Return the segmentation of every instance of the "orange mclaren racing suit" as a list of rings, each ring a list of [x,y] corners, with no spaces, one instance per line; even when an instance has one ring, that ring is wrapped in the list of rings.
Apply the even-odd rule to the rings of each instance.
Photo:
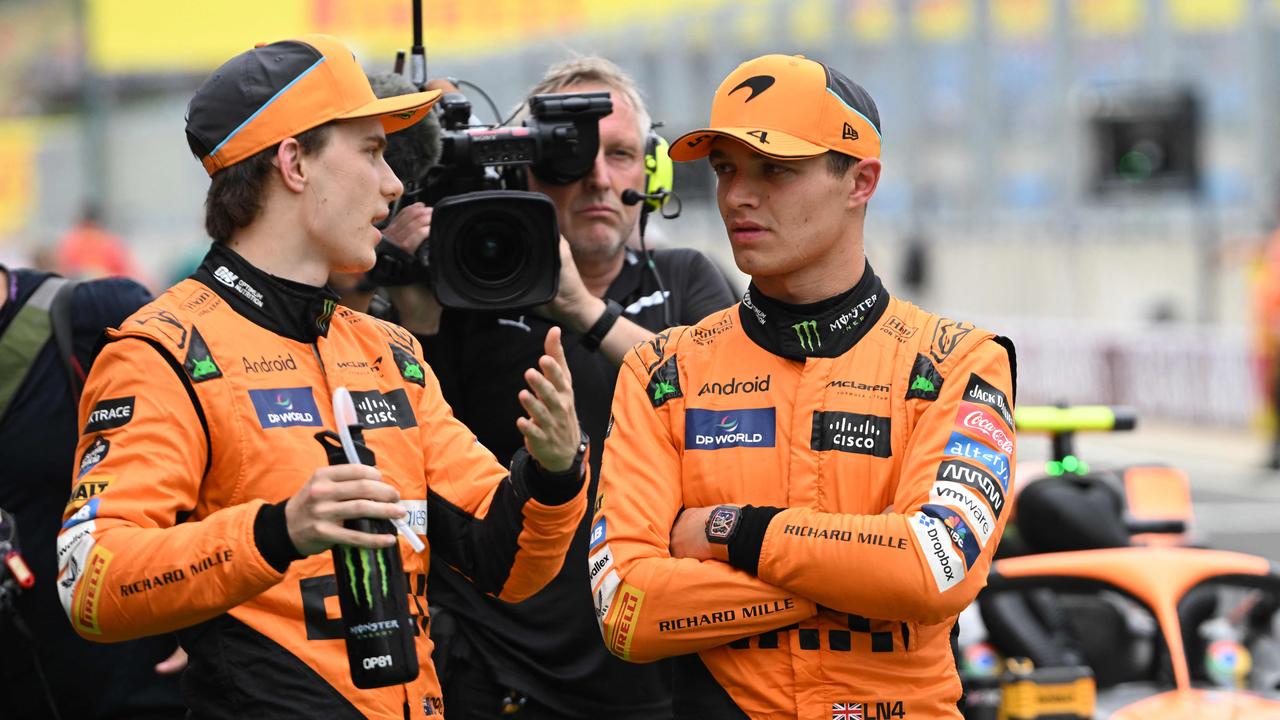
[[[1008,514],[1005,504],[1015,460],[1012,412],[1014,359],[1012,344],[972,325],[934,316],[887,294],[868,265],[858,285],[842,296],[809,306],[790,306],[764,297],[752,286],[739,305],[635,347],[620,370],[604,457],[588,562],[602,635],[613,653],[636,662],[681,655],[674,677],[677,718],[861,718],[865,720],[957,718],[961,689],[949,641],[957,616],[981,588]],[[728,547],[730,562],[670,557],[670,530],[683,508],[745,504]]]
[[[101,353],[84,393],[76,482],[58,541],[60,594],[72,623],[83,637],[108,642],[176,630],[191,659],[182,686],[195,718],[368,717],[392,719],[438,717],[444,713],[427,633],[426,586],[429,554],[400,543],[421,670],[414,682],[365,691],[353,686],[341,630],[331,552],[301,557],[290,542],[283,505],[328,458],[315,433],[336,427],[329,398],[338,385],[349,388],[383,479],[398,488],[412,528],[486,592],[513,602],[532,595],[557,573],[585,505],[580,458],[570,473],[546,474],[523,452],[513,460],[510,475],[450,412],[415,340],[404,329],[337,306],[329,293],[268,276],[225,248],[215,246],[198,271],[124,322]]]

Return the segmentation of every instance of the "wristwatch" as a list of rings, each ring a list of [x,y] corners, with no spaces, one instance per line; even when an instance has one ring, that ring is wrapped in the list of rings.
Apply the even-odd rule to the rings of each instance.
[[[606,306],[601,316],[581,338],[582,345],[591,351],[597,350],[624,310],[619,303],[611,299],[604,300]]]
[[[710,543],[727,545],[737,532],[742,509],[731,505],[720,505],[712,510],[707,519],[705,529],[706,540]]]

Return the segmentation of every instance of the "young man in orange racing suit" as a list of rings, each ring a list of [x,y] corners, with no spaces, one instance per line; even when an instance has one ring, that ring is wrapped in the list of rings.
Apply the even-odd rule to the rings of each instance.
[[[106,642],[177,630],[191,660],[182,682],[194,718],[439,718],[444,710],[431,660],[425,592],[428,552],[415,553],[393,536],[344,529],[347,517],[402,518],[485,591],[512,602],[531,596],[557,573],[585,504],[582,467],[585,450],[557,332],[519,394],[530,416],[516,420],[527,441],[507,472],[450,412],[415,340],[403,329],[336,306],[334,293],[322,285],[331,272],[362,272],[373,266],[379,223],[403,188],[382,158],[386,135],[420,120],[440,93],[421,93],[377,100],[349,49],[330,36],[310,35],[253,49],[230,60],[201,86],[188,107],[188,141],[212,177],[205,225],[216,242],[197,272],[125,321],[94,365],[81,406],[80,473],[58,542],[62,603],[79,634]],[[331,547],[335,542],[401,553],[408,582],[420,673],[405,685],[362,690],[353,686],[338,613]],[[315,434],[336,425],[328,399],[338,386],[350,388],[377,466],[329,465]]]
[[[737,264],[753,281],[739,305],[635,347],[620,372],[604,457],[588,562],[603,638],[611,651],[633,662],[678,655],[674,704],[679,718],[959,718],[960,685],[949,641],[958,614],[982,587],[1002,527],[1014,453],[1012,410],[1014,358],[1011,342],[963,322],[942,318],[889,295],[864,258],[862,225],[881,170],[878,111],[866,91],[832,68],[798,56],[767,55],[740,65],[715,91],[710,126],[673,142],[670,156],[682,162],[708,156],[718,179],[717,199]]]

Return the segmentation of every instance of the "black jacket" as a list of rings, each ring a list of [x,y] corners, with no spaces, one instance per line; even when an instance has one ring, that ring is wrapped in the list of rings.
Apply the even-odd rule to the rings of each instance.
[[[580,523],[561,571],[545,589],[516,606],[479,595],[464,578],[441,563],[433,562],[429,581],[432,607],[440,606],[456,616],[457,633],[493,672],[497,681],[524,692],[567,718],[656,718],[670,715],[670,670],[668,664],[632,665],[607,652],[594,619],[589,582],[585,571],[590,511]],[[525,369],[535,366],[552,323],[528,310],[490,313],[444,311],[439,334],[422,338],[425,356],[441,382],[443,393],[456,414],[501,461],[510,458],[524,443],[514,421],[525,414],[517,399]],[[653,331],[664,329],[668,314],[672,325],[690,324],[736,301],[722,273],[702,253],[687,249],[661,249],[652,253],[666,291],[664,295],[639,253],[629,251],[623,269],[605,294],[623,306],[623,317]],[[565,332],[562,339],[573,380],[577,413],[586,432],[592,438],[590,498],[594,498],[618,368],[597,352],[586,350],[575,333]]]
[[[17,599],[17,611],[35,638],[35,648],[6,617],[0,620],[0,716],[15,720],[51,718],[32,659],[36,652],[62,718],[179,718],[185,716],[176,676],[163,677],[154,673],[154,665],[169,656],[178,645],[172,635],[109,645],[87,642],[76,635],[63,612],[56,589],[57,567],[55,541],[73,480],[74,451],[78,435],[76,412],[66,371],[52,339],[44,346],[0,425],[0,506],[15,516],[23,552],[36,577],[36,585]],[[115,326],[151,299],[146,289],[129,279],[113,278],[80,284],[72,296],[73,342],[77,358],[86,370],[104,327]],[[10,286],[16,288],[0,311],[0,334],[4,333],[11,321],[47,274],[28,270],[8,270]]]

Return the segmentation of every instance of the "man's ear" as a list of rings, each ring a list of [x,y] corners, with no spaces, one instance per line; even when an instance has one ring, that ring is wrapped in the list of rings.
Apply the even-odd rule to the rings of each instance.
[[[848,208],[853,209],[863,207],[867,204],[877,188],[882,166],[879,158],[867,158],[860,161],[848,171],[853,175],[853,182],[848,197]]]
[[[307,176],[303,163],[303,156],[302,149],[296,138],[290,137],[282,141],[277,149],[276,155],[273,162],[279,173],[283,185],[292,192],[301,193],[306,186]]]

